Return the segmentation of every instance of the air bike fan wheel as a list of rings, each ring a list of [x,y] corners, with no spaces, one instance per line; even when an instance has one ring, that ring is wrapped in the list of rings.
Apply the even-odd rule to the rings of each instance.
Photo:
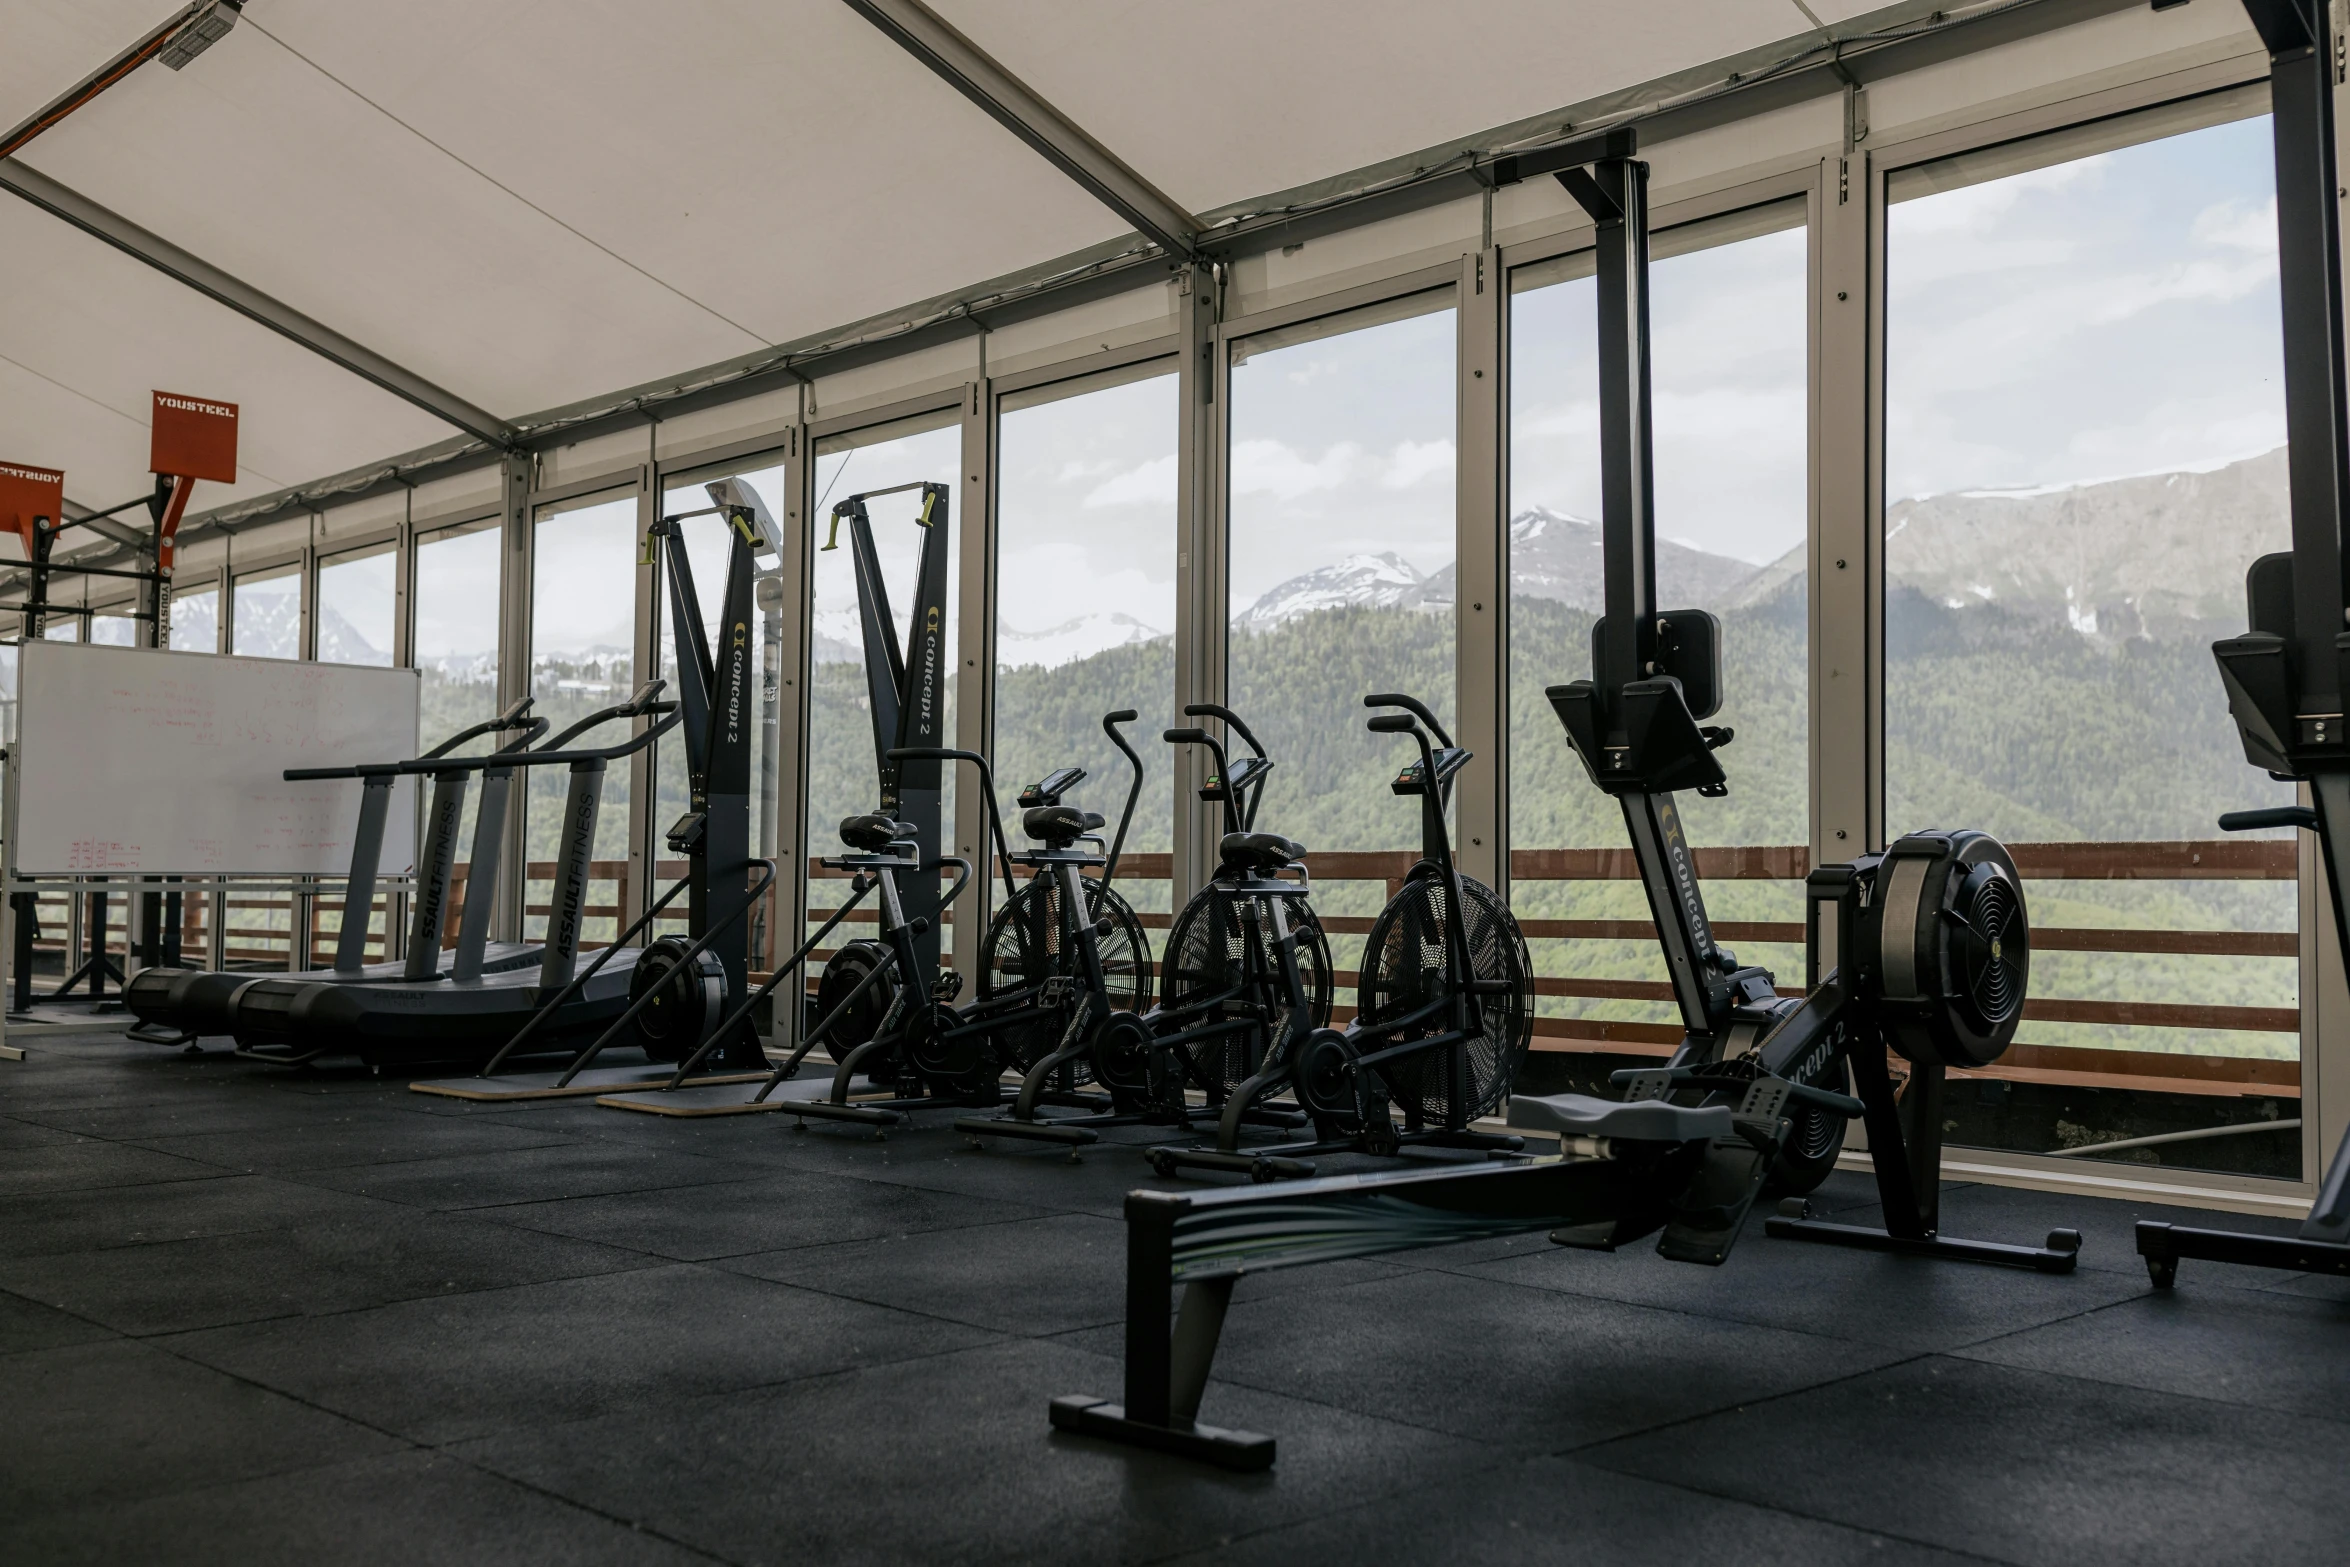
[[[1977,830],[1915,833],[1892,845],[1879,866],[1860,941],[1879,990],[1877,1007],[1891,1046],[1912,1064],[1970,1069],[1997,1062],[2014,1040],[2027,992],[2031,937],[2021,880],[2011,856],[1997,840]]]
[[[1432,1050],[1393,1058],[1383,1073],[1406,1106],[1416,1103],[1420,1120],[1431,1125],[1464,1124],[1497,1111],[1507,1100],[1530,1043],[1534,1007],[1530,960],[1518,924],[1498,896],[1482,883],[1464,876],[1462,913],[1471,980],[1507,988],[1476,995],[1479,1028],[1466,1044],[1466,1104],[1452,1105],[1450,1050]],[[1434,867],[1424,863],[1376,918],[1365,945],[1358,999],[1358,1016],[1363,1029],[1377,1033],[1385,1020],[1402,1016],[1446,998],[1445,931],[1447,888]],[[1439,1014],[1408,1035],[1381,1038],[1380,1048],[1442,1033],[1451,1023]]]
[[[1080,979],[1081,955],[1065,932],[1061,907],[1064,892],[1056,879],[1031,880],[994,914],[983,941],[979,1000],[990,1000],[1056,978]],[[1150,1008],[1154,983],[1149,946],[1138,916],[1117,892],[1088,877],[1083,883],[1089,910],[1109,927],[1096,938],[1110,1011],[1141,1014]],[[1025,1071],[1059,1046],[1063,1023],[1058,1013],[1040,1013],[993,1030],[998,1045]],[[1080,1084],[1092,1076],[1082,1060],[1073,1064]]]
[[[1217,1013],[1233,1017],[1257,1009],[1265,1014],[1268,1038],[1278,1035],[1290,1009],[1286,998],[1278,993],[1277,968],[1265,942],[1270,927],[1269,898],[1237,898],[1210,891],[1195,898],[1178,916],[1169,937],[1161,980],[1163,1005],[1172,1010],[1222,997]],[[1310,1014],[1291,1031],[1296,1039],[1328,1023],[1333,999],[1333,966],[1327,935],[1304,898],[1284,899],[1284,916],[1296,936],[1296,953]],[[1192,1065],[1219,1101],[1264,1064],[1248,1059],[1247,1034],[1234,1032],[1202,1042],[1190,1054]],[[1250,945],[1260,948],[1252,962]]]

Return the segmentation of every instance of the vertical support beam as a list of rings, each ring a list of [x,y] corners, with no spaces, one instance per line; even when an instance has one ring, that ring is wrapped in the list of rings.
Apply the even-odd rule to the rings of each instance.
[[[648,425],[648,460],[638,473],[632,660],[635,685],[658,676],[667,639],[665,589],[660,551],[645,548],[646,535],[662,513],[659,471],[653,459],[659,426]],[[665,824],[657,816],[657,784],[660,754],[665,745],[683,750],[683,736],[676,733],[633,754],[628,761],[627,877],[615,930],[623,929],[650,906],[657,882],[667,884],[657,865],[664,845],[657,838]],[[639,717],[634,732],[640,733],[656,720]]]
[[[413,490],[406,492],[402,519],[395,540],[393,647],[392,652],[394,667],[414,667],[414,603],[415,537],[413,518]]]
[[[1867,153],[1856,150],[1824,158],[1810,199],[1810,459],[1809,664],[1812,851],[1815,863],[1834,863],[1882,844],[1882,518],[1880,429],[1874,411],[1882,383],[1876,366],[1882,308],[1872,287],[1876,204]]]
[[[805,936],[810,835],[806,829],[811,553],[812,450],[806,427],[805,390],[803,386],[801,418],[786,431],[784,494],[780,498],[784,543],[781,574],[764,587],[779,598],[775,635],[779,664],[775,696],[777,733],[775,805],[771,842],[777,861],[775,947],[778,958],[788,955]],[[769,1048],[787,1052],[797,1046],[803,1015],[804,980],[793,980],[778,989]]]
[[[954,746],[992,757],[993,753],[996,516],[994,470],[994,417],[990,382],[984,375],[966,385],[960,419],[961,457],[958,503],[961,524],[958,564],[957,683]],[[957,900],[948,959],[976,994],[983,936],[992,901],[991,858],[982,782],[968,764],[950,764],[955,774],[952,843],[975,867],[975,885]]]
[[[531,608],[534,534],[529,498],[535,482],[535,457],[515,452],[501,462],[503,558],[498,685],[500,710],[532,692],[530,612]],[[521,940],[526,872],[526,775],[518,771],[505,821],[504,872],[498,879],[491,916],[491,939]],[[469,898],[479,890],[468,887]]]
[[[393,664],[400,668],[414,668],[414,625],[416,541],[413,519],[413,488],[405,493],[402,519],[396,536],[394,570]],[[413,893],[394,893],[385,899],[384,954],[387,961],[406,957]],[[427,791],[420,785],[414,792],[415,844],[423,846]],[[412,884],[420,888],[425,868],[420,858],[415,868],[418,881]],[[429,735],[421,737],[426,745],[436,744],[443,736]],[[438,928],[433,931],[432,950],[437,957]]]
[[[1198,264],[1182,271],[1178,283],[1179,359],[1177,603],[1175,697],[1177,712],[1187,703],[1223,701],[1226,680],[1228,597],[1225,540],[1226,507],[1222,477],[1229,386],[1220,326],[1220,284],[1212,267]],[[1208,763],[1197,747],[1176,747],[1168,751],[1173,802],[1173,907],[1180,908],[1213,873],[1217,824],[1196,794]]]
[[[1489,248],[1463,255],[1458,297],[1458,389],[1456,491],[1456,736],[1478,759],[1461,777],[1456,794],[1459,869],[1508,896],[1506,852],[1508,801],[1508,670],[1507,409],[1503,375],[1506,285],[1498,251]]]

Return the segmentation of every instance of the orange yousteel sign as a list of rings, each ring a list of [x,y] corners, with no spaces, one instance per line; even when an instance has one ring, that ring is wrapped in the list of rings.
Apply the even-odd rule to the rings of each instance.
[[[231,484],[237,480],[238,405],[156,390],[153,394],[150,472]]]
[[[53,527],[60,521],[63,503],[64,472],[13,462],[0,462],[0,528],[17,534],[24,543],[27,559],[33,554],[34,518],[39,515],[49,518]]]

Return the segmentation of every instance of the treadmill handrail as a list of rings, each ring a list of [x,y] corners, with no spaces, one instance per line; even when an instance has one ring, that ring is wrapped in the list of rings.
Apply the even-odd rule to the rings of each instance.
[[[682,716],[676,703],[656,702],[646,706],[609,709],[596,717],[599,722],[658,713],[660,721],[626,742],[615,746],[568,751],[552,750],[533,752],[503,751],[480,756],[457,758],[421,759],[389,764],[359,764],[345,767],[287,769],[283,775],[287,782],[420,775],[516,766],[526,767],[591,760],[612,760],[632,754],[676,726]],[[574,734],[588,726],[584,723],[565,733]]]
[[[505,733],[520,728],[528,731],[522,744],[526,745],[536,740],[549,727],[546,719],[527,716],[535,698],[526,696],[517,700],[495,717],[464,729],[425,753],[421,759],[429,760],[445,756],[467,741],[488,733]],[[512,749],[514,744],[510,742],[498,749]]]

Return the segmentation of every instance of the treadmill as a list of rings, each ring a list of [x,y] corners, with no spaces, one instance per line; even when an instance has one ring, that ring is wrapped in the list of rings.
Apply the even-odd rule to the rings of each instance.
[[[627,704],[601,711],[536,749],[500,754],[500,771],[565,765],[569,780],[556,851],[546,942],[525,962],[494,970],[461,938],[457,963],[448,974],[347,984],[329,976],[275,976],[246,985],[234,998],[229,1025],[245,1051],[302,1062],[324,1054],[355,1054],[369,1066],[456,1062],[471,1066],[521,1053],[575,1052],[633,1011],[635,1035],[612,1042],[647,1046],[649,1055],[679,1048],[648,1013],[648,993],[673,996],[682,1004],[650,1011],[713,1021],[745,995],[753,870],[763,870],[770,882],[774,867],[750,858],[749,757],[757,686],[749,629],[756,554],[780,555],[781,533],[751,488],[732,478],[707,485],[714,505],[664,518],[648,534],[647,547],[662,549],[669,586],[674,663],[680,680],[676,702],[655,701],[665,682],[650,681]],[[603,783],[611,765],[683,727],[690,771],[691,809],[666,834],[688,871],[607,948],[579,963],[592,856]],[[716,657],[707,636],[680,523],[687,516],[720,515],[729,524],[729,550]],[[690,940],[629,945],[669,903],[686,894]],[[623,718],[659,717],[627,740],[605,747],[572,747],[591,727]],[[758,1037],[747,1027],[723,1045],[721,1064],[764,1063]],[[465,920],[486,934],[492,879],[470,889]],[[289,777],[359,776],[361,769],[289,771]],[[441,764],[421,761],[396,765],[395,772],[426,773]]]
[[[170,1046],[230,1033],[235,1000],[244,988],[265,978],[362,984],[433,977],[441,960],[440,933],[449,897],[462,806],[473,772],[485,777],[468,879],[473,888],[494,884],[512,771],[502,760],[527,749],[549,726],[531,715],[532,699],[525,696],[496,717],[461,730],[418,759],[341,769],[303,770],[302,776],[359,778],[362,783],[360,818],[353,846],[335,958],[332,967],[275,975],[247,970],[146,969],[133,976],[125,991],[126,1008],[141,1021],[133,1036]],[[396,778],[428,766],[435,788],[419,855],[417,890],[406,959],[369,965],[362,961],[388,814]],[[459,954],[480,972],[525,966],[539,957],[536,944],[486,941],[489,900],[485,895],[466,910]],[[479,737],[515,735],[485,756],[457,758],[450,753]]]
[[[676,723],[675,704],[657,701],[663,681],[645,683],[628,701],[590,713],[535,752],[520,744],[477,758],[430,758],[397,764],[287,770],[288,781],[360,777],[364,785],[359,846],[380,843],[381,819],[369,828],[368,806],[388,800],[395,777],[428,773],[435,779],[422,875],[407,961],[357,968],[264,975],[245,974],[220,1004],[224,1027],[245,1055],[292,1064],[354,1049],[374,1065],[381,1059],[324,1024],[331,1018],[359,1016],[413,1016],[418,999],[495,980],[524,979],[550,962],[550,947],[537,942],[488,942],[516,770],[560,761],[574,764],[564,843],[568,844],[574,818],[585,812],[577,900],[585,904],[586,846],[592,845],[603,774],[609,761],[640,749]],[[483,789],[457,946],[445,973],[439,941],[456,823],[470,775],[483,774]],[[665,719],[621,744],[596,750],[566,750],[573,741],[606,724],[667,715]],[[354,925],[351,909],[365,910],[373,893],[353,879],[337,956],[356,958],[365,924]],[[575,952],[580,922],[576,908],[569,919],[550,922],[550,928],[565,928]],[[386,1000],[358,1002],[347,994],[385,992]],[[556,907],[565,908],[560,881]]]

